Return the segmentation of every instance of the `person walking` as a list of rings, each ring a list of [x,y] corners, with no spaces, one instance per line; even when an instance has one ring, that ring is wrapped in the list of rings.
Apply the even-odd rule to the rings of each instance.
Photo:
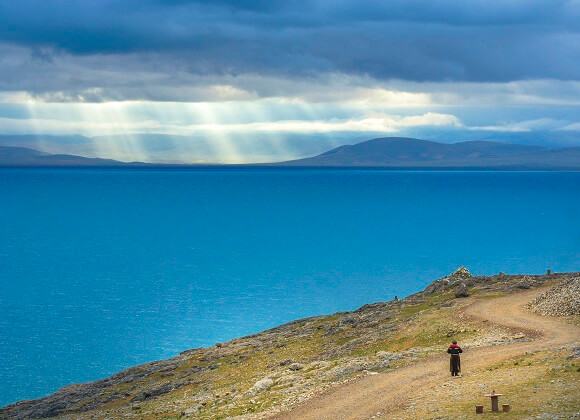
[[[453,340],[451,345],[448,347],[447,351],[450,355],[450,371],[452,376],[458,376],[459,372],[461,371],[460,358],[459,354],[463,352],[463,351],[459,345],[457,345],[457,341]]]

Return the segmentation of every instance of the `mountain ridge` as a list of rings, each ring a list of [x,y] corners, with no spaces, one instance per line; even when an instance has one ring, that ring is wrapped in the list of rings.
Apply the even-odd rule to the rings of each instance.
[[[150,167],[196,167],[209,166],[232,167],[308,167],[365,168],[445,170],[580,170],[580,147],[560,147],[556,148],[533,145],[527,145],[481,140],[463,141],[455,143],[443,143],[406,137],[381,137],[349,145],[342,145],[310,157],[274,163],[227,164],[211,163],[160,163],[126,162],[110,159],[62,153],[49,153],[28,147],[8,146],[0,145],[0,167],[64,167],[68,166],[117,167],[145,166]]]
[[[404,168],[472,168],[476,167],[538,169],[580,169],[580,147],[548,148],[548,147],[476,140],[453,143],[443,143],[404,137],[382,137],[351,145],[340,146],[313,157],[281,162],[276,165],[291,166],[379,167]]]
[[[134,164],[108,159],[83,157],[83,156],[64,154],[52,154],[25,147],[0,146],[0,167],[49,167],[72,166],[122,166]]]

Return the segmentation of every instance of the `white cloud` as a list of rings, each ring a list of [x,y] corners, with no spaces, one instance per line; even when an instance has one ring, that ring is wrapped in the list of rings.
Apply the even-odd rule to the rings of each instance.
[[[480,126],[469,127],[468,130],[479,131],[483,131],[506,132],[511,132],[515,133],[520,132],[528,132],[532,131],[528,128],[522,127],[515,125],[506,124],[504,125]]]
[[[213,122],[192,124],[180,122],[179,119],[173,121],[147,120],[138,119],[124,110],[125,106],[121,103],[114,107],[110,104],[96,104],[84,109],[81,113],[83,117],[79,119],[64,120],[60,118],[51,119],[43,118],[16,119],[0,118],[1,132],[7,134],[41,133],[46,134],[82,134],[90,136],[124,133],[152,133],[182,135],[189,135],[215,133],[250,133],[254,132],[291,133],[372,132],[395,133],[401,128],[424,126],[462,126],[461,121],[454,115],[429,112],[419,115],[404,116],[381,113],[373,113],[362,118],[342,119],[337,118],[308,120],[282,120],[235,123]]]
[[[493,131],[502,132],[511,132],[515,133],[520,132],[529,132],[541,130],[554,130],[565,129],[564,127],[568,125],[567,121],[548,118],[538,118],[540,119],[535,119],[516,122],[506,122],[502,124],[486,126],[477,126],[469,127],[469,130]]]
[[[576,123],[575,123],[567,125],[561,128],[560,130],[571,131],[580,131],[580,122]]]
[[[462,127],[463,123],[454,115],[429,112],[422,115],[410,116],[403,117],[399,120],[395,122],[398,127],[432,126],[451,126]]]

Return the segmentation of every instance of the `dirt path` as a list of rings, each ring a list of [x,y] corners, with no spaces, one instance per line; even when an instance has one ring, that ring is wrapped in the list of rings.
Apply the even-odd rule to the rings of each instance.
[[[277,415],[275,419],[367,419],[380,411],[387,418],[398,417],[407,405],[410,397],[448,380],[448,357],[444,354],[428,358],[412,366],[401,368],[390,372],[362,377],[346,384],[331,388],[290,411]],[[527,351],[553,348],[576,343],[580,340],[580,328],[566,323],[561,319],[536,315],[525,309],[525,305],[548,288],[539,288],[499,298],[480,301],[468,306],[458,316],[465,316],[509,329],[515,332],[522,331],[529,337],[534,337],[532,341],[514,343],[507,345],[467,349],[462,358],[462,364],[471,373],[522,354]]]

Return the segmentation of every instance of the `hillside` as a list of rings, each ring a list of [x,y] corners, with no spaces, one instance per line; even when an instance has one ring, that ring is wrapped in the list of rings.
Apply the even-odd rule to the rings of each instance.
[[[33,149],[21,147],[0,146],[0,167],[25,167],[30,166],[39,167],[62,166],[117,166],[126,165],[126,163],[108,159],[90,158],[80,156],[64,154],[51,154],[38,151]]]
[[[247,163],[243,165],[299,167],[375,167],[409,169],[455,169],[530,170],[580,170],[580,147],[563,147],[555,148],[481,140],[455,143],[445,143],[400,137],[387,137],[374,139],[351,145],[343,145],[311,157],[276,163]],[[95,150],[113,148],[115,144],[126,144],[128,137],[120,135],[90,138],[79,136],[0,136],[0,166],[116,166],[129,164],[116,160],[95,158]],[[141,135],[131,139],[143,156],[150,156],[149,163],[134,162],[130,164],[165,167],[181,167],[217,164],[221,160],[218,152],[206,141],[184,137],[160,135]],[[236,147],[253,162],[263,162],[280,159],[284,156],[308,156],[339,143],[312,137],[295,139],[289,143],[281,143],[265,139],[241,139],[236,141]],[[118,155],[119,160],[130,161],[136,157],[132,149]]]
[[[556,318],[535,315],[524,306],[554,285],[577,281],[578,273],[543,275],[518,275],[472,276],[464,268],[434,282],[423,291],[405,299],[366,305],[355,311],[301,319],[254,335],[236,339],[207,348],[188,350],[171,359],[134,367],[97,382],[69,386],[46,398],[22,402],[0,409],[0,418],[22,418],[59,416],[161,418],[187,417],[206,418],[261,418],[278,415],[284,418],[306,418],[312,413],[327,418],[359,418],[351,414],[390,418],[438,417],[443,413],[454,416],[473,412],[474,403],[487,403],[481,395],[493,389],[506,394],[505,400],[512,404],[514,416],[569,415],[580,411],[576,397],[580,385],[575,380],[579,340],[578,317]],[[455,337],[465,349],[462,377],[449,377],[445,347]],[[560,291],[546,294],[553,301]],[[567,286],[556,290],[573,291],[578,289]]]
[[[285,166],[329,166],[346,167],[350,166],[406,168],[484,168],[507,169],[580,169],[580,147],[552,148],[485,141],[468,141],[449,144],[403,137],[388,137],[375,139],[352,145],[341,146],[313,157],[280,163]]]
[[[121,133],[114,135],[101,135],[93,137],[87,137],[80,135],[0,135],[0,146],[21,147],[37,150],[52,154],[67,154],[81,156],[110,158],[125,161],[138,160],[156,164],[207,164],[222,164],[236,160],[241,163],[272,162],[293,158],[312,156],[347,142],[346,140],[332,139],[316,133],[306,134],[293,134],[279,138],[268,133],[256,133],[251,136],[238,136],[232,139],[232,148],[236,150],[235,156],[229,155],[229,150],[224,150],[220,141],[210,134],[204,135],[186,136],[162,134],[147,134]]]

